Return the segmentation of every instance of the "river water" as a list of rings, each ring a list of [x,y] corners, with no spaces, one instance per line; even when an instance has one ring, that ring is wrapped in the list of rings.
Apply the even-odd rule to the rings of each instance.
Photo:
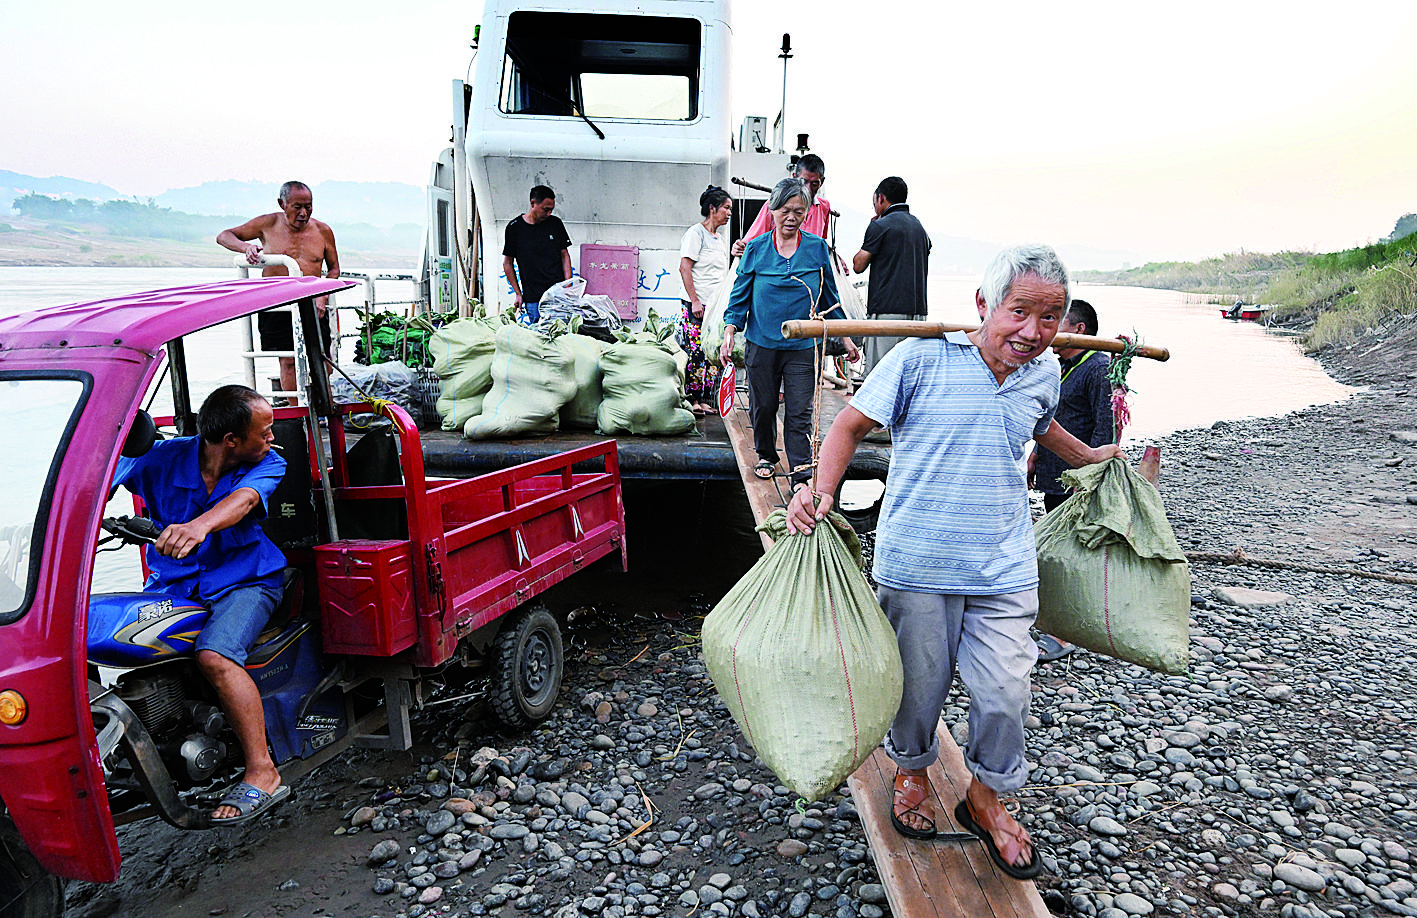
[[[1132,426],[1124,432],[1124,446],[1136,446],[1175,431],[1207,426],[1215,421],[1276,415],[1345,398],[1353,391],[1328,377],[1317,362],[1304,356],[1294,339],[1268,333],[1259,324],[1221,319],[1218,307],[1174,291],[1082,284],[1074,293],[1092,303],[1099,314],[1101,336],[1136,335],[1144,343],[1170,348],[1170,361],[1134,360],[1130,374]],[[144,268],[0,267],[0,314],[11,314],[36,308],[179,285],[219,281],[235,276],[232,269]],[[977,322],[972,301],[978,278],[934,275],[930,278],[931,319],[950,322]],[[388,280],[378,285],[379,298],[387,301],[412,292]],[[358,290],[341,294],[341,309],[359,305]],[[357,328],[357,316],[342,311],[342,328],[346,334]],[[203,342],[192,343],[200,355]]]
[[[1206,426],[1218,420],[1277,415],[1346,398],[1352,390],[1330,379],[1316,362],[1303,356],[1294,340],[1269,334],[1255,323],[1236,323],[1221,318],[1217,307],[1176,292],[1137,288],[1082,285],[1075,292],[1098,308],[1102,336],[1136,333],[1144,343],[1169,347],[1169,362],[1135,359],[1130,373],[1132,425],[1124,434],[1124,444],[1133,455],[1140,455],[1140,445],[1174,431]],[[234,277],[232,269],[0,267],[0,314],[12,314],[38,308],[176,286],[219,281]],[[239,381],[228,358],[237,341],[235,330],[225,327],[195,335],[188,343],[189,362],[198,392],[221,383]],[[977,321],[973,306],[976,277],[931,277],[931,319],[961,323]],[[704,515],[740,502],[706,490],[692,500],[701,508],[698,529],[743,531],[744,569],[759,552],[750,519],[724,521]],[[97,590],[138,589],[136,552],[128,551],[100,556],[94,579]],[[343,310],[360,305],[362,294],[357,289],[340,295],[341,327],[346,334],[357,329],[357,315]],[[381,301],[411,296],[411,287],[384,280],[377,288]],[[109,507],[109,514],[132,512],[127,495],[119,493]],[[153,407],[156,413],[170,412],[165,385]],[[202,378],[206,367],[221,367],[228,376]],[[679,508],[684,496],[676,494],[659,502]],[[640,524],[676,526],[676,521],[645,519]],[[629,502],[626,509],[636,515],[653,512]],[[645,562],[646,541],[641,540],[637,561]],[[712,550],[721,556],[726,547],[721,542]]]

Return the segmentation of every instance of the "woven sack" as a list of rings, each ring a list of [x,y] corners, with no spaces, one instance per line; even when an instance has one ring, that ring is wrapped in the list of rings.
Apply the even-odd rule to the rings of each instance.
[[[732,289],[736,281],[738,260],[733,258],[711,301],[706,304],[701,326],[701,345],[706,361],[710,366],[719,367],[721,363],[719,353],[723,338],[724,324],[723,317],[731,296]],[[733,357],[736,364],[742,365],[744,361],[744,337],[740,329],[735,338]]]
[[[436,406],[444,430],[462,430],[469,418],[481,413],[484,398],[492,385],[491,370],[497,330],[503,325],[500,317],[460,319],[438,330],[429,341],[429,353],[433,360],[432,369],[442,382]]]
[[[684,383],[688,357],[672,340],[673,324],[660,324],[652,310],[642,331],[632,334],[619,332],[620,340],[606,348],[600,359],[602,398],[597,414],[597,428],[604,435],[627,434],[643,436],[668,436],[681,435],[697,429],[696,419],[684,398]]]
[[[559,414],[561,429],[577,429],[594,430],[598,423],[598,411],[602,398],[601,370],[599,364],[604,344],[597,339],[581,334],[570,334],[559,339],[572,355],[576,391],[572,399],[561,408]]]
[[[1121,458],[1063,472],[1061,480],[1078,491],[1035,525],[1040,580],[1037,629],[1096,652],[1167,674],[1185,674],[1188,666],[1190,587],[1189,567],[1171,529],[1158,491]]]
[[[551,338],[537,329],[510,323],[496,332],[496,349],[492,362],[492,386],[484,400],[482,413],[469,419],[464,426],[464,436],[474,440],[545,435],[557,431],[559,410],[576,395],[573,354],[562,338]]]
[[[777,541],[706,617],[701,632],[704,656],[713,682],[743,735],[783,784],[807,800],[820,800],[856,770],[881,742],[898,710],[902,694],[902,666],[896,637],[861,570],[859,540],[844,519],[833,513],[809,535],[785,534],[785,512],[775,510],[761,526]]]

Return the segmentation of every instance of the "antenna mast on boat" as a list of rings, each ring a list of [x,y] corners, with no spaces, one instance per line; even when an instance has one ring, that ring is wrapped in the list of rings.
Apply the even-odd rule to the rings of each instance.
[[[784,32],[783,36],[781,52],[779,56],[783,61],[782,104],[776,126],[776,135],[777,153],[781,154],[785,153],[784,140],[786,135],[785,126],[785,111],[787,87],[787,63],[791,56],[790,34]]]

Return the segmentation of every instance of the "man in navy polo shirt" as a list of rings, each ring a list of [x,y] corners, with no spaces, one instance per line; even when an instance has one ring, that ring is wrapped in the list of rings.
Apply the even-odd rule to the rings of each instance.
[[[285,470],[285,460],[271,450],[273,413],[268,400],[243,385],[227,385],[213,391],[198,413],[199,436],[158,441],[144,457],[120,459],[114,482],[142,498],[153,521],[163,528],[159,537],[145,552],[151,573],[144,589],[190,597],[213,610],[195,645],[198,666],[216,690],[221,707],[233,725],[246,759],[243,779],[211,814],[217,823],[246,822],[289,795],[268,751],[260,692],[244,667],[247,655],[280,599],[284,555],[258,525]]]
[[[877,320],[924,320],[927,316],[927,265],[932,243],[928,233],[906,204],[908,188],[904,180],[897,176],[889,176],[880,182],[873,196],[874,217],[866,229],[861,249],[853,256],[852,267],[858,275],[871,268],[866,307],[869,318]],[[863,373],[868,375],[890,350],[905,339],[900,337],[867,336],[862,344],[864,359]]]
[[[1042,870],[1041,860],[1026,830],[1004,809],[997,795],[1019,789],[1026,781],[1024,722],[1029,703],[1029,674],[1039,652],[1028,634],[1037,612],[1037,566],[1022,452],[1031,437],[1074,466],[1121,455],[1116,445],[1090,448],[1052,422],[1059,398],[1059,363],[1048,350],[1067,309],[1069,276],[1052,248],[1024,245],[999,253],[986,271],[975,302],[983,324],[974,332],[908,340],[891,350],[836,419],[823,444],[813,489],[800,489],[789,506],[789,529],[809,532],[832,505],[832,496],[857,445],[877,424],[891,428],[893,455],[876,536],[873,571],[881,605],[896,631],[903,664],[905,694],[884,745],[897,767],[891,821],[898,831],[911,838],[934,838],[934,814],[926,770],[938,757],[937,724],[957,667],[970,690],[969,737],[964,753],[973,780],[954,813],[958,824],[981,837],[996,865],[1011,876],[1030,879]]]

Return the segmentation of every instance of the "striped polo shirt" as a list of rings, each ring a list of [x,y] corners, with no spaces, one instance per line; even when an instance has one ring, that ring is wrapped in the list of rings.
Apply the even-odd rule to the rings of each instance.
[[[941,339],[906,339],[873,370],[851,405],[892,432],[892,457],[875,545],[873,575],[878,583],[906,591],[996,596],[1037,586],[1037,562],[1023,459],[1025,443],[1048,430],[1059,400],[1059,364],[1050,350],[1012,372],[1000,386],[976,347],[963,332],[951,332]]]

